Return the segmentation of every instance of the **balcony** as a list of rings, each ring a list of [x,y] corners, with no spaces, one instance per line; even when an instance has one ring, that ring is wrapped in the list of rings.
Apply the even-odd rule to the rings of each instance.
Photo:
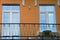
[[[20,29],[20,37],[19,35],[15,35],[11,36],[11,35],[5,35],[3,36],[1,32],[0,35],[0,40],[14,40],[27,39],[25,40],[29,39],[42,40],[60,40],[60,32],[59,34],[60,29],[59,31],[60,24],[55,24],[43,23],[0,23],[0,27],[4,27],[2,26],[6,27],[7,24],[9,28],[10,27],[13,25],[15,28],[15,26],[18,27],[15,25],[19,25]],[[57,29],[58,27],[57,32],[53,32],[49,30],[44,30],[46,31],[41,32],[39,31],[40,25],[46,25],[47,27],[47,29],[48,29],[51,24],[54,28],[55,25]],[[10,34],[12,32],[8,33]],[[1,28],[1,30],[2,30],[2,29]],[[4,34],[4,33],[3,32],[3,34]]]

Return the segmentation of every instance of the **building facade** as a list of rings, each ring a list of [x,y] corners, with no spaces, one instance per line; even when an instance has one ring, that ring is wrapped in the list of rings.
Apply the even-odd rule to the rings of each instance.
[[[14,35],[21,36],[36,36],[37,34],[37,32],[43,32],[45,30],[51,30],[53,32],[60,32],[60,27],[57,25],[39,25],[39,23],[43,23],[46,24],[44,23],[55,24],[59,24],[60,22],[60,13],[59,15],[60,11],[60,6],[58,4],[58,0],[0,0],[0,34],[3,36],[16,36]],[[48,28],[48,26],[49,26],[49,27]]]

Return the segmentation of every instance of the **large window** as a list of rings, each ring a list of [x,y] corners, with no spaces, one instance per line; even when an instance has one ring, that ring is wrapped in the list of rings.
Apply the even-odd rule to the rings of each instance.
[[[20,25],[18,24],[17,23],[20,23],[20,6],[18,5],[13,4],[13,5],[10,4],[9,5],[4,5],[2,6],[2,23],[6,23],[2,25],[2,36],[20,36]],[[6,38],[8,39],[12,37],[4,37],[6,39]],[[14,24],[10,24],[10,23],[14,23]],[[16,23],[16,24],[15,24]],[[16,37],[15,38],[16,38]]]
[[[55,24],[56,23],[55,10],[55,5],[40,5],[39,8],[40,12],[39,10],[40,16],[40,23],[44,23]],[[40,25],[40,30],[41,32],[47,30],[51,30],[52,32],[56,32],[56,26],[54,25],[42,25],[44,24]]]

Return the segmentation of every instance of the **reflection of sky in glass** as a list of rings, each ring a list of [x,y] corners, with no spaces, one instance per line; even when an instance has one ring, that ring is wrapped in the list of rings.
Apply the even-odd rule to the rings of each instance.
[[[5,12],[3,12],[3,20],[4,23],[10,23],[10,16],[12,16],[12,22],[15,23],[19,23],[20,21],[20,15],[19,17],[20,14],[19,10],[20,12],[20,6],[3,6],[3,9],[2,7],[3,11],[5,10],[7,11]],[[7,12],[9,9],[10,11],[11,9],[12,15],[10,15],[10,12]],[[15,10],[19,12],[12,12],[13,11]]]
[[[41,31],[47,30],[46,29],[46,25],[40,25],[40,27]]]
[[[18,36],[17,35],[19,36],[20,35],[20,31],[19,24],[15,24],[14,26],[12,23],[11,31],[12,29],[12,34],[10,34],[16,36],[14,35]]]
[[[40,8],[40,23],[47,23],[46,20],[47,19],[49,19],[48,20],[48,24],[49,23],[55,23],[55,6],[47,6],[43,5],[45,6],[40,6],[39,10]],[[43,31],[47,29],[47,26],[45,25],[40,25],[41,32],[42,31]],[[52,31],[56,31],[56,27],[54,25],[54,27],[51,25],[49,25],[49,29]],[[48,13],[48,14],[46,19],[46,15],[47,11]],[[50,14],[50,12],[51,12],[51,13]]]
[[[2,32],[3,30],[3,35],[6,36],[6,33],[9,37],[9,25],[7,23],[6,25],[2,25],[4,26]]]
[[[49,23],[55,23],[54,17],[54,13],[49,13],[48,15]]]
[[[3,6],[3,10],[19,10],[20,8],[20,6]]]
[[[40,16],[40,23],[46,23],[46,15],[45,17],[46,14],[45,13],[41,13]]]
[[[3,15],[3,21],[1,22],[5,23],[9,23],[10,19],[10,12],[4,12]]]
[[[55,6],[40,6],[40,11],[55,11]]]
[[[12,19],[13,19],[12,22],[15,23],[20,23],[20,19],[19,21],[20,18],[19,13],[15,12],[12,12],[12,16],[13,14]]]

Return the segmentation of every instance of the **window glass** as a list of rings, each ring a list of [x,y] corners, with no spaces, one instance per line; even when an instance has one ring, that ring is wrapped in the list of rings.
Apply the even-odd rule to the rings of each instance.
[[[9,23],[10,21],[10,12],[3,12],[3,16],[2,21],[4,23]]]
[[[49,23],[55,23],[54,17],[54,13],[49,13],[48,15]]]
[[[2,9],[3,11],[2,12],[3,15],[2,15],[2,21],[3,23],[6,23],[2,25],[2,36],[8,36],[9,35],[9,36],[20,36],[20,25],[16,23],[20,23],[20,6],[17,6],[17,5],[3,5]],[[6,39],[7,38],[7,39],[12,39],[12,37],[4,37]],[[19,37],[13,37],[13,38],[19,38]],[[12,24],[10,24],[11,22]],[[8,11],[9,10],[9,11]],[[16,11],[15,10],[16,10]],[[6,24],[7,23],[7,24]],[[9,24],[8,23],[9,23]],[[14,23],[14,24],[13,23]]]
[[[19,10],[21,8],[18,6],[3,6],[3,10]]]
[[[45,13],[41,13],[40,16],[40,23],[46,23],[46,14]]]
[[[3,6],[2,10],[10,10],[10,6]]]
[[[40,23],[50,23],[48,24],[52,23],[56,23],[55,14],[55,6],[53,5],[41,5],[40,7],[39,5],[40,15]],[[48,25],[49,30],[52,30],[50,31],[55,32],[56,30],[56,26],[54,25]],[[40,25],[40,31],[43,31],[47,30],[47,25],[42,25],[44,24]]]
[[[20,10],[20,6],[11,6],[11,10],[18,10],[19,11]]]
[[[19,18],[20,20],[19,12],[12,12],[12,20],[13,18],[12,22],[15,23],[20,23],[20,22]]]
[[[40,6],[40,11],[49,11],[47,12],[51,11],[55,11],[55,6]]]

